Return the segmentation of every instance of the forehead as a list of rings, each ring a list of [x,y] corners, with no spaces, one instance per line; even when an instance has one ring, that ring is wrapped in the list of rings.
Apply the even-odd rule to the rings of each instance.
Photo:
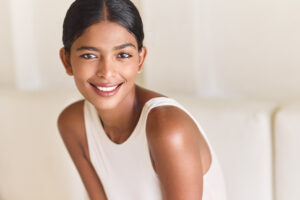
[[[79,38],[75,40],[72,46],[77,47],[82,45],[86,45],[104,48],[110,48],[114,46],[126,43],[131,43],[135,45],[137,48],[137,42],[135,38],[127,29],[120,25],[116,23],[107,21],[104,21],[99,23],[92,25],[86,29],[83,33]]]

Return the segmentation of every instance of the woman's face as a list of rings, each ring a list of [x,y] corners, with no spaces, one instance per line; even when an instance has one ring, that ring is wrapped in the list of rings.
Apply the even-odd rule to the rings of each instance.
[[[69,57],[63,56],[64,50],[61,50],[61,56],[68,74],[73,75],[77,87],[84,97],[97,106],[98,109],[111,109],[116,107],[121,102],[129,98],[133,94],[134,88],[134,83],[136,76],[141,70],[146,54],[146,50],[144,47],[139,53],[137,41],[134,36],[127,31],[124,27],[116,23],[105,21],[93,25],[87,28],[84,32],[72,45]]]

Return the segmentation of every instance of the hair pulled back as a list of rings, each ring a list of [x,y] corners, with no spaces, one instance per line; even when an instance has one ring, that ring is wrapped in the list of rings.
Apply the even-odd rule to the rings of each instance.
[[[143,25],[140,14],[134,4],[129,0],[77,0],[72,3],[66,14],[63,25],[63,44],[66,52],[69,53],[72,45],[75,40],[82,35],[85,30],[90,26],[105,20],[116,23],[122,26],[130,32],[136,38],[138,45],[138,50],[142,50],[144,35],[143,29]]]

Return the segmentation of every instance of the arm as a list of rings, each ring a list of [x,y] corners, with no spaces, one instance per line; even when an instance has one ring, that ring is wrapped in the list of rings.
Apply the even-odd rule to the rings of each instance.
[[[91,163],[88,159],[84,152],[83,148],[81,144],[80,139],[85,131],[82,117],[79,117],[78,113],[79,109],[77,109],[78,105],[74,104],[65,109],[60,115],[57,122],[58,127],[60,134],[67,149],[79,173],[85,187],[91,200],[107,200],[103,187]]]
[[[198,200],[202,199],[203,187],[203,178],[200,148],[199,137],[200,133],[197,127],[188,115],[178,108],[167,106],[155,108],[149,113],[146,130],[150,149],[153,159],[156,171],[160,181],[164,200]]]

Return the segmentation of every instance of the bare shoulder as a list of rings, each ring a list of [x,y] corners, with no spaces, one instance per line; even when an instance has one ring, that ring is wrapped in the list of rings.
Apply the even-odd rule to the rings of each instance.
[[[151,157],[156,172],[161,183],[163,195],[165,199],[182,199],[183,196],[186,199],[202,199],[203,178],[206,168],[204,165],[205,161],[204,151],[202,151],[201,142],[201,135],[197,126],[193,120],[189,115],[179,108],[174,106],[160,106],[152,109],[149,113],[146,126],[146,133]]]
[[[187,140],[195,141],[195,140],[199,141],[199,137],[200,133],[195,123],[189,115],[179,108],[174,106],[161,106],[154,108],[150,111],[148,116],[146,129],[148,140],[154,142],[157,140],[162,141],[166,140],[170,142],[176,142],[178,146],[183,142],[187,142]]]
[[[76,130],[80,125],[83,121],[83,104],[84,100],[79,100],[69,105],[65,108],[62,111],[59,115],[57,122],[59,129],[63,129],[63,130],[67,129]]]
[[[212,159],[208,144],[206,142],[202,134],[194,121],[186,112],[179,108],[174,106],[160,106],[152,109],[149,113],[146,125],[146,130],[148,143],[151,155],[153,160],[153,164],[155,165],[162,160],[168,160],[170,156],[174,158],[178,157],[179,160],[180,155],[186,155],[193,156],[194,160],[200,159],[203,173],[203,175],[207,172],[210,166]],[[187,156],[181,156],[186,157],[181,159],[187,158]]]
[[[59,115],[57,121],[57,125],[61,136],[65,143],[67,141],[65,140],[70,140],[74,141],[71,143],[75,143],[79,145],[83,150],[84,132],[84,125],[83,106],[84,100],[79,100],[69,105],[64,109],[62,111]]]

